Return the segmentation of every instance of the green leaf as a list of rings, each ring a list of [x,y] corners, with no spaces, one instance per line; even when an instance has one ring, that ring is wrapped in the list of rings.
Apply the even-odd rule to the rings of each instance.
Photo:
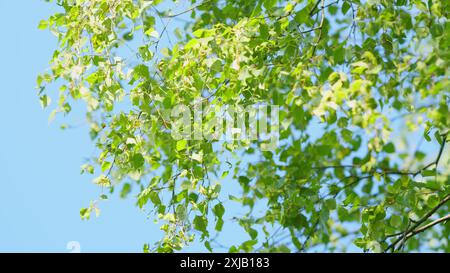
[[[131,191],[131,185],[129,183],[125,183],[122,188],[121,192],[120,193],[120,197],[122,198],[126,198]]]
[[[46,95],[44,95],[40,97],[40,101],[42,108],[45,108],[49,106],[51,102],[51,98]]]
[[[277,2],[277,0],[264,0],[263,4],[264,8],[267,8],[265,9],[269,10],[275,6]]]
[[[109,178],[104,175],[100,175],[100,176],[94,179],[93,182],[98,185],[103,187],[107,187],[111,186],[111,183]]]
[[[196,216],[193,221],[194,227],[197,230],[202,232],[203,233],[207,233],[207,221],[206,217],[202,216]]]
[[[392,51],[393,47],[393,41],[391,37],[385,33],[384,32],[381,36],[382,45],[384,48],[388,53]]]
[[[398,215],[392,215],[390,219],[390,222],[391,226],[395,227],[396,228],[400,228],[402,224],[402,218]]]
[[[428,177],[437,175],[436,174],[436,170],[434,169],[432,170],[422,170],[421,175],[424,177]]]
[[[428,207],[433,208],[434,208],[438,205],[440,201],[438,197],[435,195],[431,195],[427,198],[426,202]]]
[[[294,20],[298,23],[300,24],[307,23],[309,19],[309,13],[307,9],[305,8],[295,13],[295,15]]]
[[[325,206],[330,210],[335,210],[337,205],[336,204],[336,200],[334,199],[328,199],[326,200],[325,201]]]
[[[145,164],[145,160],[141,153],[137,153],[132,156],[131,161],[134,168],[137,169],[141,168]]]
[[[46,20],[41,20],[38,25],[38,29],[40,30],[44,30],[48,28],[49,26],[49,22]]]
[[[105,161],[104,161],[101,166],[102,173],[103,172],[105,172],[111,168],[112,164],[111,162]]]
[[[86,172],[90,174],[94,174],[94,167],[92,165],[88,164],[85,164],[81,166],[81,174],[85,173]]]
[[[176,150],[179,151],[185,150],[187,145],[187,140],[179,140],[178,142],[177,140],[176,146]]]
[[[225,209],[223,205],[221,204],[223,203],[220,203],[216,204],[213,208],[213,212],[218,218],[222,218],[225,212]]]
[[[88,220],[90,217],[90,209],[88,208],[84,208],[80,209],[80,216],[82,220]]]
[[[239,182],[239,183],[247,185],[250,181],[250,179],[248,177],[244,176],[239,176],[238,180]]]
[[[394,153],[395,151],[395,147],[393,143],[389,143],[387,144],[383,147],[383,151],[387,153]]]
[[[153,28],[149,28],[145,33],[145,35],[158,39],[159,37],[159,33]]]
[[[342,12],[344,15],[347,14],[347,13],[351,6],[347,1],[344,1],[342,5]]]
[[[221,231],[223,227],[224,222],[223,219],[219,218],[216,223],[215,228],[216,231]]]
[[[205,241],[205,243],[204,244],[206,248],[207,248],[209,252],[213,252],[213,250],[211,246],[209,241]]]
[[[191,156],[192,159],[200,163],[202,163],[203,159],[203,153],[193,153]]]

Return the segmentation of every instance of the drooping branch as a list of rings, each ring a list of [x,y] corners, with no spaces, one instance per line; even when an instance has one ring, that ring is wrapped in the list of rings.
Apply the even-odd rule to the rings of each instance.
[[[435,220],[415,230],[411,233],[407,235],[405,240],[409,239],[410,238],[419,233],[423,232],[428,229],[440,223],[450,220],[450,214]]]
[[[371,174],[392,175],[410,175],[415,177],[423,172],[433,166],[438,167],[440,161],[448,139],[449,132],[441,134],[442,140],[438,153],[435,159],[431,162],[423,167],[418,169],[414,171],[410,170],[403,170],[387,169],[378,167],[373,170],[365,173]],[[353,169],[362,167],[359,165],[332,165],[326,166],[313,166],[312,169],[322,170],[331,169],[340,169],[353,168]]]
[[[435,221],[422,227],[420,227],[423,223],[429,219],[436,211],[449,201],[450,201],[450,194],[448,194],[441,200],[437,206],[436,206],[431,210],[424,216],[413,224],[413,225],[404,232],[399,234],[403,234],[405,235],[398,238],[385,249],[385,253],[391,249],[394,251],[397,245],[400,241],[405,240],[405,241],[415,235],[426,230],[439,223],[444,221],[446,220],[441,220],[437,222]]]

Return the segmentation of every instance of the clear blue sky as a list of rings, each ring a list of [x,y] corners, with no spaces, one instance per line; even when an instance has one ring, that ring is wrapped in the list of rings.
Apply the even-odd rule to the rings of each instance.
[[[84,161],[86,156],[92,155],[93,145],[89,138],[87,126],[83,126],[65,131],[60,130],[57,124],[48,124],[49,111],[42,111],[35,88],[36,75],[47,68],[52,52],[56,47],[56,39],[47,31],[38,31],[37,26],[39,20],[46,18],[55,10],[55,4],[49,4],[42,0],[22,1],[0,0],[0,27],[1,31],[0,56],[1,63],[0,70],[1,87],[0,114],[0,142],[2,147],[0,153],[0,252],[14,251],[25,252],[67,252],[66,245],[69,241],[80,241],[82,252],[111,251],[141,251],[144,243],[156,240],[160,235],[158,227],[134,206],[134,200],[110,200],[101,204],[102,212],[101,217],[85,221],[80,220],[79,209],[89,205],[89,201],[99,196],[98,188],[90,182],[90,177],[80,175],[80,166]],[[75,120],[82,121],[83,116],[79,115]]]
[[[68,252],[66,246],[69,241],[79,241],[82,252],[141,252],[144,243],[152,243],[158,240],[162,234],[159,229],[147,215],[134,206],[135,199],[121,200],[116,196],[100,205],[101,217],[82,222],[79,215],[80,208],[88,206],[91,200],[98,198],[100,192],[97,186],[91,183],[91,177],[80,175],[80,167],[94,152],[94,146],[89,138],[88,127],[84,125],[65,131],[59,129],[59,123],[68,122],[61,117],[54,123],[48,123],[50,109],[45,111],[41,108],[35,87],[36,76],[47,68],[53,51],[56,47],[56,39],[50,32],[37,30],[38,22],[56,12],[57,5],[42,0],[22,1],[0,0],[0,26],[2,37],[0,45],[0,74],[1,84],[0,117],[1,125],[0,143],[2,147],[0,153],[0,252]],[[244,241],[248,239],[237,227],[232,227],[226,220],[223,240],[230,239]],[[84,124],[84,115],[77,107],[69,120],[70,125]],[[197,245],[186,249],[186,251],[205,250]],[[232,209],[239,214],[239,207]]]

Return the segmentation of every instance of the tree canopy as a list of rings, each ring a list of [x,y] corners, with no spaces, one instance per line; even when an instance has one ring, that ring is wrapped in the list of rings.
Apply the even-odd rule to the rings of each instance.
[[[137,207],[150,213],[165,233],[161,240],[144,245],[144,251],[170,252],[182,250],[187,245],[201,242],[209,251],[214,251],[225,223],[240,226],[248,235],[248,241],[227,241],[227,251],[234,252],[342,251],[360,249],[364,251],[450,251],[450,172],[450,159],[446,144],[450,139],[449,25],[448,21],[449,1],[439,0],[181,0],[56,0],[61,11],[40,22],[39,29],[48,29],[57,37],[58,45],[51,60],[51,67],[37,79],[41,104],[45,107],[56,101],[51,119],[58,114],[69,114],[77,101],[84,102],[91,136],[99,152],[91,162],[82,166],[82,172],[95,174],[94,184],[107,189],[88,207],[80,210],[81,218],[88,218],[109,195],[118,194],[124,198],[136,198]],[[272,149],[263,149],[264,140],[258,138],[227,141],[192,137],[175,139],[172,134],[177,121],[169,113],[179,105],[187,105],[194,121],[198,105],[219,107],[240,105],[244,107],[266,103],[273,113],[276,105],[279,122],[277,146]],[[218,117],[219,111],[214,108],[199,118],[206,123]]]

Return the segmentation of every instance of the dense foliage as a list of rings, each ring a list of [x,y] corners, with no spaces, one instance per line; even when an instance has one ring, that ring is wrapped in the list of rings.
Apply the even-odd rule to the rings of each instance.
[[[92,138],[98,148],[98,156],[81,169],[96,176],[95,183],[110,190],[98,199],[103,201],[116,190],[123,198],[135,193],[138,207],[152,213],[152,219],[158,219],[165,236],[158,242],[144,245],[144,251],[172,252],[195,242],[202,242],[207,249],[215,251],[217,235],[227,225],[240,225],[248,235],[248,241],[226,241],[228,251],[342,251],[360,249],[366,251],[412,251],[423,250],[450,251],[450,191],[449,153],[445,146],[450,137],[449,26],[448,19],[449,1],[403,0],[185,0],[174,1],[116,0],[56,0],[62,11],[39,23],[39,27],[55,34],[59,42],[48,71],[38,77],[41,103],[46,107],[52,99],[57,102],[52,115],[70,112],[75,101],[84,101]],[[218,106],[266,104],[279,106],[279,141],[275,150],[261,150],[261,140],[223,141],[200,139],[174,139],[171,134],[173,123],[168,112],[179,104],[189,105],[196,111],[194,102]],[[93,204],[80,212],[85,219],[102,204]],[[232,184],[239,194],[231,194],[224,182]],[[210,111],[203,119],[214,119],[218,112]],[[228,209],[237,202],[240,209]]]

